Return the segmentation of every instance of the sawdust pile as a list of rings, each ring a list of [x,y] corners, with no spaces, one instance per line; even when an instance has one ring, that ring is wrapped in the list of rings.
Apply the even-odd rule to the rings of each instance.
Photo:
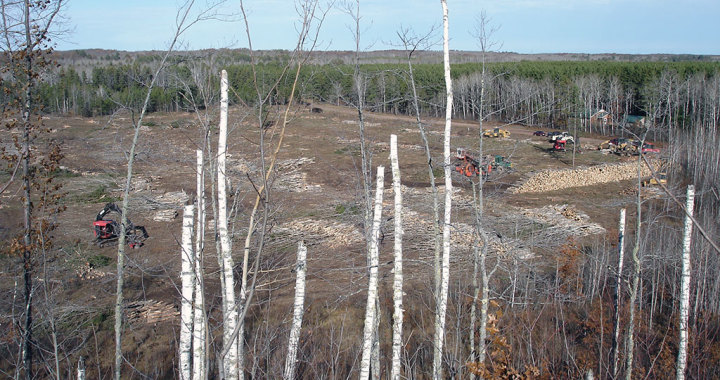
[[[524,182],[507,190],[512,193],[532,193],[558,190],[575,187],[589,186],[637,178],[637,162],[627,162],[623,163],[610,165],[600,165],[587,168],[556,170],[543,170],[534,174]],[[645,165],[641,171],[641,176],[649,176],[650,172]]]

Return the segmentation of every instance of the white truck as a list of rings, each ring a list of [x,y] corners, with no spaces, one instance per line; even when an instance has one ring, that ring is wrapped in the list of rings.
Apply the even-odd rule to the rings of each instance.
[[[551,142],[555,142],[557,140],[563,140],[567,142],[565,143],[574,143],[574,137],[570,134],[567,132],[560,132],[553,134],[549,137],[549,141]]]

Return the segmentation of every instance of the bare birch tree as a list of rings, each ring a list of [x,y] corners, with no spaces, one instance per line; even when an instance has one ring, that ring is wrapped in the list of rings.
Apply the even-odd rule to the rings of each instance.
[[[81,356],[78,361],[77,374],[77,380],[85,380],[86,378],[86,370],[84,361],[84,357]]]
[[[190,380],[192,372],[192,347],[193,325],[193,293],[195,286],[195,258],[193,246],[194,205],[185,205],[182,224],[181,247],[180,251],[181,261],[181,303],[179,348],[178,365],[180,380]]]
[[[295,269],[296,275],[295,295],[294,300],[293,317],[291,329],[289,336],[288,353],[286,359],[283,379],[287,380],[293,380],[295,377],[295,371],[297,360],[297,352],[303,317],[304,310],[305,288],[305,280],[307,269],[306,259],[307,253],[307,248],[303,241],[298,242],[297,261]]]
[[[373,218],[370,243],[370,247],[368,251],[368,263],[369,269],[368,292],[364,324],[361,366],[359,380],[366,380],[369,378],[371,369],[371,357],[376,327],[377,308],[376,308],[378,284],[378,269],[379,237],[381,224],[384,181],[384,167],[378,165],[376,179],[376,189]]]
[[[449,44],[448,11],[446,0],[441,0],[443,15],[443,54],[445,83],[447,100],[446,105],[444,139],[444,158],[443,162],[445,178],[445,198],[443,232],[443,249],[440,293],[436,307],[433,365],[433,378],[437,380],[442,379],[442,359],[445,330],[445,319],[447,308],[449,282],[451,209],[452,201],[452,171],[450,151],[451,124],[453,100],[452,81],[450,74]]]
[[[243,248],[243,257],[239,296],[236,305],[237,323],[232,335],[237,340],[238,364],[238,378],[244,378],[244,319],[254,295],[257,272],[263,252],[270,211],[268,207],[271,187],[270,178],[275,172],[275,165],[285,137],[285,132],[289,122],[289,115],[294,102],[302,67],[315,47],[320,29],[330,7],[320,8],[318,0],[300,0],[296,6],[301,20],[296,46],[287,65],[283,69],[276,81],[265,91],[261,88],[256,69],[257,64],[250,34],[250,29],[243,1],[239,2],[245,25],[245,29],[248,40],[253,78],[253,86],[255,91],[259,130],[260,184],[255,193],[255,202],[248,216],[248,227]],[[291,68],[294,68],[294,77],[284,110],[279,131],[274,132],[271,140],[278,139],[270,154],[266,155],[266,139],[264,125],[264,107],[273,95],[279,84],[284,79]],[[256,249],[254,261],[250,268],[251,239],[256,233],[259,243]],[[223,348],[223,354],[227,353],[227,348]]]
[[[168,59],[178,44],[183,33],[196,23],[216,17],[214,11],[223,1],[215,0],[208,4],[206,9],[193,16],[190,15],[194,10],[194,0],[185,0],[178,11],[176,17],[176,26],[173,37],[152,76],[150,81],[147,85],[147,90],[140,110],[136,118],[135,112],[131,109],[133,127],[134,131],[130,147],[127,156],[128,161],[127,170],[122,198],[120,229],[118,244],[116,299],[114,311],[115,319],[114,327],[115,333],[115,353],[114,374],[115,380],[120,380],[121,376],[123,357],[122,353],[123,299],[125,252],[126,237],[124,233],[127,225],[127,215],[136,149],[144,117],[147,111],[152,91],[161,72],[165,69]]]
[[[679,335],[678,350],[676,370],[676,380],[682,380],[685,378],[685,373],[687,361],[688,331],[688,321],[690,297],[691,263],[691,242],[693,225],[692,220],[695,193],[693,185],[688,185],[687,190],[687,196],[685,209],[687,214],[685,218],[684,225],[682,252],[682,269],[679,306]]]
[[[624,239],[626,216],[626,210],[624,207],[620,212],[618,239],[618,260],[614,298],[614,314],[613,319],[614,325],[612,347],[611,346],[612,352],[611,356],[612,360],[612,376],[616,377],[618,373],[619,355],[619,349],[620,341],[619,337],[620,333],[620,299],[622,292],[622,273],[624,258]]]
[[[427,161],[428,176],[431,188],[433,204],[433,219],[434,265],[434,296],[436,299],[440,293],[441,253],[441,237],[439,209],[439,201],[438,190],[436,184],[432,157],[426,132],[422,121],[418,95],[412,62],[414,53],[418,50],[429,45],[429,40],[434,32],[434,28],[421,37],[413,36],[410,30],[402,30],[398,32],[398,36],[405,50],[407,57],[409,82],[412,92],[412,103],[417,125],[422,139]]]
[[[220,241],[222,262],[221,272],[223,289],[221,291],[222,295],[223,325],[223,355],[219,359],[219,365],[222,369],[221,376],[229,380],[238,378],[238,351],[237,336],[233,336],[237,323],[237,314],[235,306],[235,282],[233,270],[234,266],[231,243],[228,231],[227,202],[226,162],[227,152],[227,129],[228,107],[228,82],[227,71],[222,70],[221,77],[221,98],[218,145],[217,173],[218,233]]]
[[[397,142],[397,135],[391,134],[390,155],[393,182],[394,204],[394,261],[393,270],[394,274],[393,289],[393,298],[394,304],[392,354],[391,380],[399,380],[401,377],[401,360],[403,343],[402,338],[403,312],[403,261],[402,249],[403,227],[402,193]]]
[[[193,369],[192,378],[195,380],[204,380],[207,376],[207,322],[205,310],[204,289],[203,253],[204,249],[205,217],[204,158],[203,150],[197,150],[196,153],[197,158],[196,163],[196,183],[197,189],[196,193],[197,211],[195,246],[195,261],[194,269],[195,279],[193,293],[193,337],[192,341],[193,361]]]
[[[475,216],[475,245],[473,249],[473,300],[470,312],[470,327],[469,331],[470,361],[478,363],[482,367],[485,361],[486,353],[487,326],[489,302],[489,283],[491,278],[498,266],[497,260],[493,269],[488,271],[487,262],[489,239],[483,223],[484,213],[484,175],[479,175],[476,181],[472,181],[473,193],[473,205]],[[477,114],[478,126],[478,157],[481,161],[484,155],[483,124],[486,116],[484,110],[485,103],[486,71],[486,52],[498,44],[490,39],[497,29],[490,26],[490,19],[483,10],[477,20],[474,35],[481,48],[482,69],[480,75],[480,82],[478,98],[472,110]],[[480,300],[480,316],[477,347],[475,341],[475,326],[477,322],[477,305]],[[478,273],[481,278],[481,285],[478,284]],[[471,379],[475,378],[475,373],[471,373]]]

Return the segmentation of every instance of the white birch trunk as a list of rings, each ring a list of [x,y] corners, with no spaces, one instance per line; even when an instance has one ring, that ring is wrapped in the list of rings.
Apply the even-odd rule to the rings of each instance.
[[[228,350],[225,358],[221,358],[223,365],[224,378],[228,380],[238,379],[238,354],[237,339],[233,339],[233,333],[237,325],[237,312],[235,308],[235,297],[234,288],[235,284],[233,272],[234,263],[232,257],[232,250],[228,231],[227,208],[227,187],[225,174],[228,106],[228,80],[226,71],[222,69],[221,84],[221,110],[219,126],[218,159],[218,195],[218,232],[220,239],[222,261],[223,265],[221,273],[223,280],[224,287],[221,291],[223,296],[223,348]]]
[[[626,209],[622,208],[620,212],[618,244],[618,250],[619,248],[617,271],[614,299],[614,330],[612,350],[612,373],[613,377],[616,377],[618,373],[620,337],[620,299],[622,287],[622,274],[624,258],[624,240],[626,217]]]
[[[296,271],[296,279],[293,318],[289,339],[288,350],[283,378],[286,380],[291,380],[295,378],[295,371],[297,359],[297,352],[302,323],[304,308],[306,267],[306,262],[307,248],[302,240],[298,244]]]
[[[384,178],[384,166],[378,166],[377,171],[376,192],[372,227],[370,245],[368,256],[369,272],[368,296],[367,301],[363,337],[363,347],[361,363],[360,375],[359,379],[366,380],[370,377],[371,355],[376,323],[376,304],[378,285],[378,269],[379,237],[382,209]]]
[[[638,293],[641,269],[641,264],[639,255],[641,239],[642,215],[642,203],[641,168],[643,155],[638,155],[637,178],[637,195],[635,204],[636,210],[635,243],[631,255],[633,266],[633,272],[632,281],[630,286],[629,305],[630,306],[627,324],[627,333],[625,339],[625,380],[632,380],[634,353],[634,337],[635,305]]]
[[[191,380],[192,365],[191,360],[192,356],[193,310],[192,298],[195,283],[194,278],[193,226],[194,220],[194,205],[185,205],[184,210],[182,227],[181,254],[181,320],[179,344],[179,376],[181,380]]]
[[[443,231],[443,252],[440,294],[436,308],[433,367],[433,378],[437,380],[442,379],[442,358],[445,328],[445,318],[447,309],[449,278],[450,248],[450,233],[452,190],[450,151],[451,122],[453,98],[452,87],[452,82],[450,74],[448,16],[447,0],[441,0],[443,12],[443,37],[444,71],[447,98],[446,107],[444,139],[444,158],[443,162],[445,177],[445,201]]]
[[[375,316],[374,318],[375,324],[373,336],[373,341],[371,353],[371,380],[380,380],[380,374],[381,370],[380,365],[380,358],[379,335],[379,330],[381,315],[381,313],[379,301],[379,297],[376,296],[375,312]]]
[[[84,360],[85,359],[81,356],[79,359],[78,363],[77,376],[77,380],[85,380],[86,378],[86,370]]]
[[[206,377],[206,363],[207,359],[206,340],[207,333],[205,313],[204,296],[204,285],[203,262],[205,219],[204,169],[203,160],[203,150],[197,150],[197,163],[196,167],[197,173],[197,214],[195,248],[195,282],[193,312],[193,380],[204,380]]]
[[[687,189],[686,214],[684,225],[682,261],[682,267],[681,288],[679,308],[680,317],[679,322],[679,336],[678,353],[676,369],[676,379],[681,380],[685,378],[685,373],[687,358],[689,305],[691,266],[690,256],[692,228],[693,228],[692,219],[694,204],[694,185],[689,185]]]
[[[402,239],[403,235],[402,214],[402,201],[401,182],[397,144],[397,135],[391,135],[390,152],[390,157],[393,181],[394,203],[394,264],[393,299],[394,303],[393,324],[392,361],[390,380],[399,380],[401,377],[401,360],[403,343],[402,338],[403,308],[403,274]]]

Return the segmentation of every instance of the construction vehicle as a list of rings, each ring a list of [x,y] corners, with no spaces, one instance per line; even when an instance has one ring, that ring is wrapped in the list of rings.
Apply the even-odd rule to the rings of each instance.
[[[549,135],[549,140],[550,142],[554,142],[558,140],[564,140],[566,144],[567,143],[574,143],[574,137],[570,134],[567,132],[561,132],[557,133],[553,133],[552,135]]]
[[[457,148],[456,155],[455,170],[464,176],[471,177],[479,175],[486,177],[492,172],[493,166],[485,162],[481,163],[478,159],[471,155],[463,148]]]
[[[119,239],[122,230],[120,222],[110,219],[104,219],[108,214],[113,213],[117,214],[117,218],[120,218],[122,213],[118,206],[113,203],[107,203],[103,209],[97,214],[96,219],[93,223],[94,233],[95,239],[93,243],[101,247],[111,244],[116,243]],[[132,248],[139,248],[144,245],[144,242],[149,236],[144,226],[136,226],[127,218],[127,224],[124,232],[127,244]]]
[[[488,129],[483,132],[483,137],[505,138],[510,136],[510,132],[506,130],[499,128],[495,128],[493,129]]]
[[[617,139],[617,143],[610,146],[610,152],[623,156],[627,156],[637,154],[637,148],[631,140],[625,139]]]
[[[550,151],[557,152],[565,152],[566,150],[566,140],[561,139],[557,139],[550,142],[553,142],[553,146]]]
[[[654,144],[650,143],[643,143],[642,145],[642,149],[639,150],[644,154],[649,153],[658,153],[661,151]],[[635,150],[634,154],[637,154],[638,148],[640,146],[641,142],[642,141],[637,140],[633,141],[633,143],[634,148],[635,146]]]
[[[613,146],[619,146],[617,145],[623,146],[629,142],[630,140],[626,138],[614,138],[606,141],[600,144],[599,144],[598,148],[599,150],[608,149],[612,149]]]
[[[492,169],[495,170],[508,170],[512,169],[512,163],[503,156],[499,155],[495,155],[494,158],[493,162],[491,164]]]
[[[651,177],[642,181],[642,183],[641,183],[643,187],[647,186],[651,186],[663,184],[663,185],[667,184],[667,176],[666,172],[658,172],[660,173],[656,173],[656,177]]]

